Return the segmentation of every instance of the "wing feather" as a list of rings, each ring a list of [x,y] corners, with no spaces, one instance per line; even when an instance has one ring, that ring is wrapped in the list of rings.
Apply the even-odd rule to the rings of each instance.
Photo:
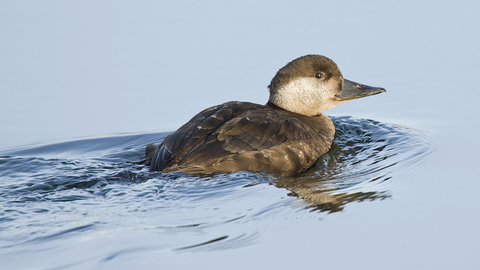
[[[282,174],[282,169],[298,172],[307,168],[322,154],[327,152],[333,138],[334,132],[318,129],[318,120],[261,105],[244,102],[229,102],[202,111],[174,133],[166,137],[159,147],[163,151],[157,151],[156,155],[167,154],[172,156],[164,157],[158,157],[154,160],[169,160],[170,162],[164,171],[183,171],[189,173],[210,173],[218,171],[257,170],[267,170],[274,173]],[[325,116],[322,121],[331,121]],[[333,123],[329,128],[334,130]]]

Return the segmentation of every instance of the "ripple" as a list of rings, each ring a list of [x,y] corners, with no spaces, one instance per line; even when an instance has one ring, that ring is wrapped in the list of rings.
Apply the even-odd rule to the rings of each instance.
[[[259,234],[257,233],[249,234],[245,233],[237,236],[232,236],[226,235],[222,236],[203,242],[173,249],[172,251],[180,252],[184,251],[193,252],[203,251],[202,252],[210,251],[214,251],[239,248],[254,244],[259,238]]]
[[[53,241],[74,239],[82,234],[105,231],[118,237],[131,233],[147,232],[169,240],[162,244],[162,251],[189,252],[238,248],[255,242],[260,236],[266,220],[294,218],[300,208],[303,213],[314,212],[316,216],[343,211],[350,202],[379,201],[393,197],[390,191],[391,182],[401,182],[401,177],[414,171],[434,153],[429,134],[424,132],[381,122],[350,117],[331,117],[337,130],[331,150],[317,161],[315,165],[305,173],[291,177],[275,177],[266,173],[242,172],[201,176],[172,173],[149,172],[145,167],[125,163],[143,158],[145,144],[164,139],[167,133],[130,135],[88,139],[37,146],[30,146],[0,151],[0,176],[2,180],[0,187],[0,237],[3,247],[28,243],[38,245]],[[245,226],[253,221],[258,223],[254,230],[245,231]],[[156,250],[155,243],[151,243],[147,250]]]

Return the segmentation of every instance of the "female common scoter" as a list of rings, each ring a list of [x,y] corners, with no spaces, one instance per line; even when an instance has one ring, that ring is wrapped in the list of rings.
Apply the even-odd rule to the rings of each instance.
[[[313,165],[318,158],[330,149],[335,133],[335,127],[332,121],[322,112],[349,100],[385,92],[385,89],[363,85],[344,79],[337,65],[327,57],[319,55],[306,55],[292,61],[278,71],[268,87],[270,92],[269,102],[264,106],[247,102],[229,102],[211,107],[199,113],[175,132],[165,138],[163,142],[157,147],[151,144],[147,146],[145,165],[150,165],[150,171],[179,172],[191,174],[206,174],[243,171],[266,171],[283,177],[303,172]]]

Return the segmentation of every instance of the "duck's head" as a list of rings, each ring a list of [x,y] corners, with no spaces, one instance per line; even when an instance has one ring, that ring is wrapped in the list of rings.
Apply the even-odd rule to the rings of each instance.
[[[336,63],[324,56],[318,55],[306,55],[292,61],[278,71],[268,87],[270,91],[269,102],[279,107],[289,111],[311,116],[318,115],[323,111],[334,107],[347,101],[358,98],[386,92],[383,88],[369,86],[357,83],[344,79]]]

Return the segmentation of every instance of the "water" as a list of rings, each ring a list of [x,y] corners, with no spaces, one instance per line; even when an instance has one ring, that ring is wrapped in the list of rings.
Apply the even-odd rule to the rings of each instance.
[[[329,1],[244,1],[227,4],[223,1],[63,1],[0,1],[0,269],[282,269],[305,268],[346,269],[480,269],[480,211],[478,154],[478,78],[480,63],[478,27],[480,3],[473,1]],[[336,62],[346,79],[388,89],[386,93],[355,100],[326,111],[337,125],[337,136],[331,151],[306,173],[290,178],[275,178],[267,174],[239,173],[206,177],[148,172],[146,168],[125,163],[142,159],[145,143],[158,142],[204,108],[229,101],[246,101],[264,104],[268,97],[267,85],[280,67],[301,55],[323,54]]]
[[[271,222],[287,217],[296,218],[298,212],[313,212],[312,217],[323,219],[328,214],[344,211],[349,203],[390,199],[391,195],[389,187],[395,181],[402,181],[393,177],[394,169],[413,170],[422,164],[434,151],[428,133],[370,120],[347,117],[333,117],[337,132],[331,151],[323,157],[309,170],[301,175],[285,178],[277,178],[265,173],[253,173],[243,172],[202,177],[183,174],[151,172],[143,166],[127,164],[127,161],[142,159],[146,143],[161,141],[169,133],[153,133],[88,139],[8,150],[1,153],[0,170],[3,184],[0,188],[1,220],[1,250],[8,250],[7,255],[16,255],[49,258],[76,253],[76,261],[50,260],[42,262],[43,268],[77,266],[90,263],[99,267],[112,260],[118,260],[127,255],[149,252],[161,253],[192,252],[233,249],[256,244]],[[24,261],[10,261],[9,267],[14,270],[30,264]],[[88,252],[92,245],[105,247],[93,253]],[[259,223],[254,229],[245,225]],[[109,243],[113,238],[117,244],[113,245]],[[76,243],[73,248],[69,243]]]

